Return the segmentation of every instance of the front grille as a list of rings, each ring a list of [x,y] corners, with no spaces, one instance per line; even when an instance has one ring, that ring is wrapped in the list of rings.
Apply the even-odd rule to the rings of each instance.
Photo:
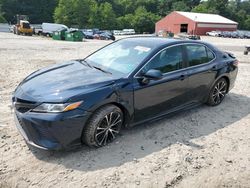
[[[21,127],[23,127],[23,123],[17,114],[16,115],[17,119]]]
[[[36,127],[36,128],[39,133],[41,138],[51,138],[48,128],[45,126],[38,126],[40,127]]]
[[[23,113],[27,112],[35,108],[38,104],[36,102],[30,101],[25,100],[17,98],[14,98],[13,101],[15,108],[18,112]]]

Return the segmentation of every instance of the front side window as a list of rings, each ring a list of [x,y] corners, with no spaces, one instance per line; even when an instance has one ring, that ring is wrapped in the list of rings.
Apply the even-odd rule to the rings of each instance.
[[[160,70],[163,74],[166,73],[178,70],[182,68],[183,61],[182,50],[182,46],[173,46],[175,47],[171,47],[164,50],[158,54],[144,67],[143,71],[144,73],[151,69],[153,69]]]
[[[191,44],[190,45],[186,45],[187,54],[189,65],[190,67],[210,62],[213,58],[214,60],[214,54],[208,49],[205,46],[201,45]]]

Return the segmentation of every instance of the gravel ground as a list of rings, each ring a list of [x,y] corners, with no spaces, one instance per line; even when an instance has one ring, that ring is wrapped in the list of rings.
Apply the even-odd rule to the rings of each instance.
[[[44,38],[19,36],[7,33],[0,33],[0,127],[0,187],[104,187],[126,187],[130,188],[137,187],[147,188],[180,187],[250,187],[250,74],[250,56],[243,56],[244,45],[250,44],[250,40],[203,37],[202,39],[212,43],[220,48],[234,53],[241,62],[238,76],[235,87],[220,106],[214,107],[202,106],[153,123],[148,123],[123,131],[121,136],[114,142],[105,147],[97,149],[92,149],[85,146],[74,151],[48,152],[28,147],[21,136],[16,130],[10,106],[10,100],[11,94],[19,82],[30,73],[43,67],[62,61],[84,57],[109,42],[105,41],[88,41],[79,43],[55,41]]]

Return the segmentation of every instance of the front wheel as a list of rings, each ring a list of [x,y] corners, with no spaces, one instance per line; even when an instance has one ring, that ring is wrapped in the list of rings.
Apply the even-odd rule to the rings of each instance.
[[[114,105],[108,105],[101,108],[95,112],[86,125],[83,132],[82,138],[83,142],[89,146],[93,146],[98,147],[104,146],[111,142],[116,138],[120,131],[123,123],[123,114],[121,110],[121,109]]]
[[[207,104],[211,106],[216,106],[220,104],[224,99],[227,92],[228,87],[228,83],[225,78],[222,78],[220,79],[215,83],[210,92],[209,99],[208,98]]]

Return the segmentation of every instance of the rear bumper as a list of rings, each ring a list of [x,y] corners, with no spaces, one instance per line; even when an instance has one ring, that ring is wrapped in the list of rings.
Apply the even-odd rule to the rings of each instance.
[[[15,118],[16,126],[21,134],[24,138],[27,144],[31,145],[40,149],[49,150],[54,150],[69,149],[78,146],[82,144],[81,139],[83,129],[86,122],[91,113],[77,109],[69,112],[61,113],[37,113],[31,112],[21,113],[15,110]]]
[[[232,88],[233,90],[233,86],[234,87],[238,72],[238,68],[236,67],[234,70],[229,73],[230,84],[228,90],[229,92]]]

